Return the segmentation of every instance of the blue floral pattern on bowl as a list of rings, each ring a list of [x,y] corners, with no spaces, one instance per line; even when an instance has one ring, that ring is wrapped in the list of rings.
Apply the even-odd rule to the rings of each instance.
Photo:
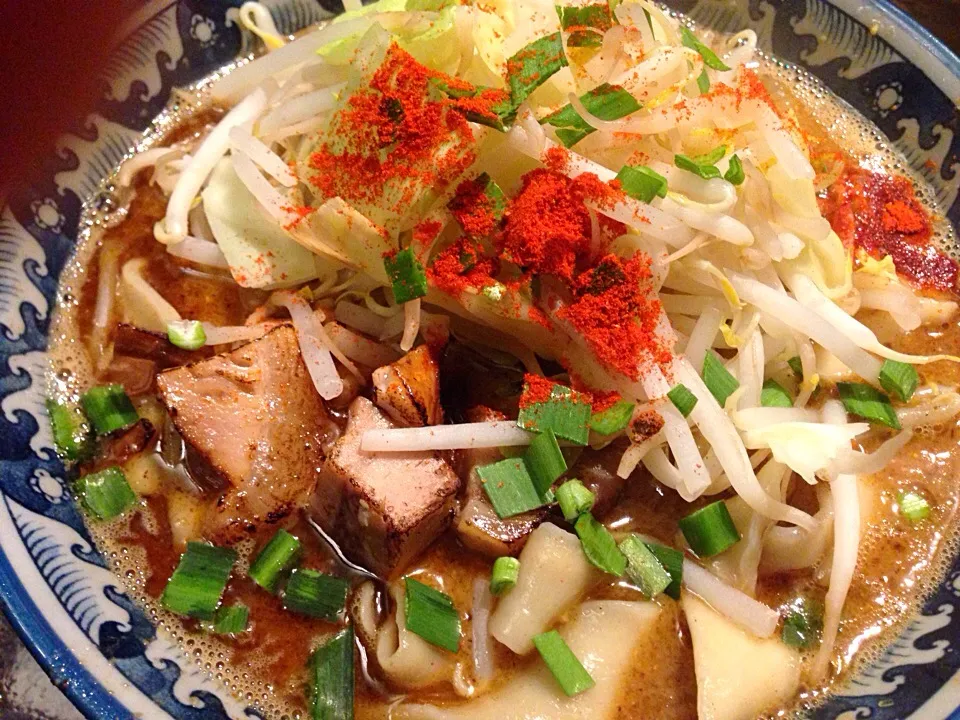
[[[60,275],[70,258],[80,227],[83,202],[95,198],[102,181],[138,142],[177,87],[190,84],[249,50],[230,12],[241,0],[154,0],[143,5],[130,33],[104,70],[107,89],[96,110],[42,162],[42,180],[15,193],[0,214],[0,600],[8,616],[57,685],[91,718],[169,718],[199,720],[256,718],[259,714],[228,694],[222,686],[153,627],[147,616],[127,597],[92,542],[71,499],[63,467],[56,458],[43,400],[48,363],[47,338]],[[811,72],[880,128],[934,188],[952,223],[960,224],[960,109],[960,62],[911,19],[885,2],[846,0],[674,0],[666,4],[691,16],[698,24],[729,32],[749,25],[758,31],[760,48]],[[960,622],[955,617],[960,599],[960,559],[938,589],[881,658],[814,714],[818,719],[959,718]],[[264,0],[282,32],[291,32],[343,10],[336,0]]]

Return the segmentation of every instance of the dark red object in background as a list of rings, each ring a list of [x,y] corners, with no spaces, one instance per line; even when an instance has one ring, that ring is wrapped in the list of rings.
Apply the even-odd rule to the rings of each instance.
[[[960,0],[892,0],[893,4],[906,11],[939,38],[955,53],[960,55],[960,25],[957,21],[960,13]]]
[[[131,0],[6,0],[0,4],[0,68],[3,74],[3,94],[0,98],[0,198],[11,184],[18,184],[29,175],[33,158],[50,149],[53,141],[66,125],[89,108],[98,91],[96,83],[97,68],[102,65],[114,35],[131,12],[142,4]]]

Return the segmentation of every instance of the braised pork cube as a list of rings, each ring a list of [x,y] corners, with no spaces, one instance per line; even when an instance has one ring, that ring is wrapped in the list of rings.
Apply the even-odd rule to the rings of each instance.
[[[460,480],[447,463],[435,452],[371,453],[360,450],[361,438],[366,430],[394,428],[395,424],[367,398],[359,397],[350,406],[347,428],[329,453],[313,505],[317,521],[339,544],[347,556],[383,577],[390,577],[406,568],[452,521]]]
[[[232,543],[279,521],[309,501],[323,463],[323,445],[325,438],[336,430],[302,360],[294,328],[284,324],[259,339],[230,352],[159,374],[157,387],[175,425],[191,452],[193,463],[205,466],[205,476],[219,480],[224,490],[203,521],[204,536],[215,542]]]
[[[457,467],[465,486],[455,526],[459,538],[468,548],[491,557],[519,554],[529,535],[542,522],[548,511],[544,507],[504,519],[498,516],[483,488],[483,484],[476,469],[503,459],[500,450],[496,448],[478,448],[459,451]],[[486,422],[506,419],[505,414],[483,407],[475,407],[466,412],[467,422]]]
[[[375,370],[372,377],[376,404],[399,424],[409,426],[436,425],[442,423],[443,419],[440,397],[439,367],[431,351],[425,344],[409,352],[398,360]]]

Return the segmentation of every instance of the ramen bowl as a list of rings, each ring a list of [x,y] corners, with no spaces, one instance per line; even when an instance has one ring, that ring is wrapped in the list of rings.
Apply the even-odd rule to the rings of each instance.
[[[107,91],[80,135],[65,136],[51,156],[42,160],[41,180],[15,191],[0,215],[0,596],[6,615],[57,686],[90,718],[172,718],[194,720],[259,717],[258,712],[228,691],[212,673],[155,627],[153,620],[129,598],[92,541],[70,494],[67,475],[56,455],[44,404],[49,361],[45,350],[60,277],[83,230],[84,210],[112,202],[101,183],[136,146],[177,87],[186,86],[252,50],[233,19],[231,3],[220,0],[162,0],[145,3],[104,71]],[[702,25],[725,33],[749,26],[757,31],[761,50],[808,71],[879,128],[932,188],[953,225],[960,223],[960,139],[960,61],[906,15],[886,3],[851,0],[675,0],[667,4]],[[960,559],[956,559],[940,584],[885,651],[811,714],[819,718],[960,718],[960,656],[952,647],[960,638],[960,619],[955,618],[960,589]],[[264,0],[281,32],[290,33],[330,16],[341,8],[305,0]]]

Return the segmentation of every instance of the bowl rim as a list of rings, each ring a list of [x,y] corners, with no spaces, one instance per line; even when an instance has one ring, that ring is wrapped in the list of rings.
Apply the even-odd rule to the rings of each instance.
[[[20,640],[53,683],[83,716],[91,720],[148,717],[139,711],[135,712],[114,692],[108,690],[94,674],[90,661],[81,660],[79,655],[89,648],[100,649],[80,631],[74,643],[56,632],[21,577],[14,569],[6,548],[0,542],[0,609]],[[950,98],[960,101],[960,57],[909,13],[887,0],[819,0],[834,6],[863,23],[876,23],[877,34],[907,61],[915,65]],[[166,711],[122,676],[100,652],[96,652],[94,665],[108,667],[122,679],[124,701],[148,702],[151,718],[171,717]],[[122,26],[129,35],[151,17],[184,0],[152,0]],[[17,534],[5,496],[0,492],[0,534]],[[946,720],[960,720],[960,691],[951,703],[957,706],[946,715]],[[37,571],[37,579],[48,592],[45,582]]]
[[[960,55],[954,52],[941,40],[915,18],[890,0],[825,0],[864,23],[871,10],[879,11],[890,23],[889,27],[878,22],[877,34],[907,60],[919,68],[950,98],[956,101],[960,98]],[[896,33],[902,33],[915,42],[904,48],[898,40]]]

